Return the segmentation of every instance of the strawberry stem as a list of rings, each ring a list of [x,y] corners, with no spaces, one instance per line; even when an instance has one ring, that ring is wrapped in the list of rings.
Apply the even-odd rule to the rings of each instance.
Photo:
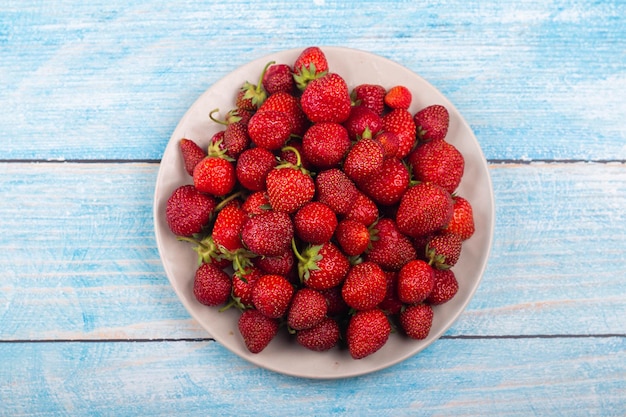
[[[209,118],[213,121],[219,124],[227,126],[228,124],[228,123],[222,120],[219,120],[214,117],[213,114],[219,112],[219,108],[215,108],[217,109],[213,109],[209,114]]]
[[[297,248],[295,239],[292,238],[291,242],[292,250],[297,259],[302,262],[307,262],[307,258],[306,260],[299,252]]]
[[[237,198],[243,195],[243,191],[239,191],[237,192],[232,194],[225,198],[215,207],[214,211],[217,212],[224,208],[228,203]]]
[[[259,78],[256,88],[256,92],[259,93],[261,92],[262,86],[262,82],[264,77],[267,70],[271,65],[275,64],[275,61],[269,61],[265,66]]]

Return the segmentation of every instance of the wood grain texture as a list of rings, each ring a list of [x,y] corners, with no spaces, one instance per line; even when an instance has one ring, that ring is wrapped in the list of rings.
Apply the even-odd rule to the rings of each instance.
[[[63,0],[46,5],[35,1],[0,1],[0,102],[5,110],[0,113],[2,159],[159,159],[178,120],[197,97],[214,82],[245,62],[275,51],[314,44],[352,47],[383,55],[422,75],[454,102],[475,131],[487,157],[493,160],[532,160],[541,159],[626,160],[625,96],[626,28],[626,4],[620,1],[600,2],[589,0],[552,2],[530,1],[512,3],[472,1],[460,5],[451,0],[436,3],[404,2],[392,6],[386,1],[351,2],[317,1],[267,1],[251,4],[246,0],[234,0],[227,3],[195,1],[165,5],[161,2],[83,2]]]
[[[0,357],[12,357],[0,369],[0,402],[13,416],[102,415],[148,415],[297,416],[337,415],[344,416],[382,416],[445,415],[466,416],[487,415],[510,416],[551,415],[582,416],[622,416],[626,411],[626,342],[624,338],[590,338],[586,339],[533,339],[441,340],[418,355],[394,367],[364,376],[346,380],[316,381],[283,376],[256,367],[234,356],[214,342],[124,343],[60,343],[0,344]]]
[[[30,164],[0,164],[0,189],[5,199],[0,208],[0,266],[3,271],[0,287],[0,340],[201,338],[208,336],[189,317],[176,297],[164,274],[155,244],[152,215],[152,199],[158,165],[141,163],[109,164],[34,163]],[[449,331],[448,335],[579,335],[626,334],[626,288],[623,283],[626,270],[626,221],[626,165],[622,164],[551,164],[497,165],[490,166],[497,206],[494,245],[485,275],[477,293],[465,313]]]

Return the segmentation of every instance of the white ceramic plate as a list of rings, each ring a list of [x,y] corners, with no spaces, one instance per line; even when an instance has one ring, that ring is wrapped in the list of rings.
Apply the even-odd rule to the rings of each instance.
[[[192,183],[191,179],[184,170],[177,142],[183,137],[190,138],[206,148],[212,135],[223,127],[210,120],[208,114],[212,109],[219,108],[221,116],[234,107],[234,97],[239,86],[246,81],[255,82],[265,64],[271,60],[291,65],[303,49],[295,49],[272,54],[244,65],[217,82],[202,94],[182,118],[172,135],[162,158],[155,191],[154,214],[157,244],[166,273],[175,291],[188,311],[215,340],[237,355],[261,367],[285,374],[302,377],[323,379],[351,377],[376,371],[396,364],[416,354],[438,339],[456,320],[469,302],[478,286],[486,266],[491,246],[494,224],[494,202],[492,186],[485,158],[471,129],[453,105],[436,89],[426,81],[408,69],[383,57],[357,50],[338,47],[321,47],[328,59],[330,70],[339,74],[347,81],[350,88],[362,83],[379,84],[387,88],[400,84],[408,87],[414,93],[411,114],[430,104],[446,105],[450,113],[450,124],[447,140],[458,148],[465,157],[465,172],[457,193],[470,201],[474,211],[476,230],[474,236],[464,243],[461,257],[454,269],[459,283],[459,292],[450,302],[435,307],[432,329],[427,339],[418,342],[394,333],[381,350],[361,360],[353,360],[347,351],[337,349],[322,353],[306,350],[284,336],[276,338],[260,354],[251,354],[246,348],[237,328],[238,310],[232,309],[219,313],[217,308],[206,307],[195,300],[192,290],[194,275],[197,266],[195,253],[187,243],[178,241],[168,228],[165,218],[166,201],[174,189],[184,183]]]

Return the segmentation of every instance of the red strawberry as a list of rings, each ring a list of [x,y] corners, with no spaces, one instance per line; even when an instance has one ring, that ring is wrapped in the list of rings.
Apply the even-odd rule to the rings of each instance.
[[[228,112],[226,121],[219,120],[213,116],[220,110],[215,108],[208,116],[215,122],[226,126],[224,131],[216,133],[212,139],[211,144],[209,149],[209,153],[217,154],[218,151],[226,155],[231,158],[235,159],[250,145],[250,138],[248,134],[247,124],[241,121],[241,117],[237,116],[239,113]],[[222,142],[218,143],[221,138]]]
[[[183,185],[174,190],[168,199],[166,206],[166,220],[169,228],[175,235],[184,236],[190,236],[201,232],[203,228],[209,221],[216,206],[215,198],[199,192],[193,185]]]
[[[361,359],[370,355],[381,349],[387,341],[391,332],[391,326],[384,312],[379,309],[370,309],[372,310],[359,311],[351,317],[346,334],[346,339],[349,351],[351,355],[354,359]]]
[[[406,335],[412,339],[421,340],[427,337],[431,329],[433,318],[433,310],[429,305],[421,304],[417,304],[408,307],[400,313],[400,324]]]
[[[425,142],[417,147],[407,158],[412,170],[413,175],[416,180],[424,182],[432,182],[440,185],[450,193],[454,192],[458,186],[464,173],[464,158],[455,146],[443,140]]]
[[[414,121],[417,128],[417,135],[420,141],[425,142],[435,140],[442,140],[446,137],[449,125],[449,112],[443,105],[431,105],[416,113],[414,117]]]
[[[263,110],[255,113],[250,120],[247,127],[248,134],[253,143],[259,147],[265,148],[271,151],[279,149],[283,147],[289,138],[293,129],[293,124],[292,117],[288,114],[284,112],[275,110]]]
[[[426,249],[426,256],[429,262],[429,264],[438,269],[448,269],[456,264],[460,256],[462,247],[462,240],[460,236],[452,233],[445,233],[434,236],[428,243]]]
[[[197,164],[206,156],[206,152],[201,148],[193,141],[189,139],[183,138],[179,141],[179,145],[183,160],[185,169],[189,175],[193,175],[193,170]]]
[[[355,265],[349,270],[342,287],[342,297],[349,306],[357,310],[368,310],[373,308],[383,301],[386,295],[387,281],[385,274],[378,264],[366,261]]]
[[[268,173],[266,180],[266,184],[267,192],[271,206],[274,210],[289,213],[294,213],[305,204],[313,199],[315,192],[315,184],[308,171],[299,166],[287,163],[277,166]]]
[[[319,172],[315,180],[315,184],[317,192],[317,199],[327,205],[338,214],[344,214],[348,212],[358,194],[358,190],[352,181],[346,176],[344,172],[336,168],[331,169]]]
[[[202,304],[210,306],[215,306],[223,304],[227,301],[231,293],[232,284],[230,276],[218,267],[209,263],[202,263],[196,271],[193,286],[193,293],[196,299]]]
[[[408,189],[402,198],[399,205],[396,218],[398,229],[403,233],[412,237],[416,237],[429,234],[445,226],[451,220],[453,213],[453,201],[451,195],[444,189],[437,184],[426,182],[422,182]]]
[[[323,290],[318,291],[325,297],[328,307],[327,315],[333,317],[345,316],[349,310],[349,306],[345,302],[342,297],[341,292],[341,286],[337,286]]]
[[[371,246],[366,255],[366,260],[379,264],[383,269],[393,271],[398,271],[408,262],[417,257],[416,253],[414,248],[409,239],[399,231],[394,221],[388,218],[381,218],[372,228],[372,233],[376,233],[376,239],[372,239]]]
[[[267,211],[250,218],[245,223],[241,233],[241,238],[246,247],[257,255],[264,256],[278,256],[283,255],[289,248],[294,234],[292,220],[286,212]]]
[[[384,131],[386,132],[381,132],[373,138],[382,145],[384,153],[384,158],[391,158],[396,157],[398,152],[399,146],[399,141],[398,137],[395,133],[388,131]]]
[[[295,258],[291,249],[287,249],[283,254],[276,256],[266,256],[258,257],[253,260],[253,263],[266,274],[274,274],[286,276],[290,275],[295,265]]]
[[[328,122],[322,122],[311,125],[302,138],[302,156],[317,168],[322,169],[326,169],[338,166],[343,159],[351,145],[347,130],[341,124]]]
[[[367,226],[369,226],[377,220],[379,216],[378,206],[365,194],[359,191],[353,201],[352,205],[345,214],[344,220],[355,220],[360,222]]]
[[[373,200],[379,204],[384,205],[392,205],[398,203],[409,186],[410,180],[409,171],[399,159],[396,158],[384,159],[381,169],[375,175],[371,176],[358,184],[360,189]]]
[[[327,311],[327,307],[326,300],[322,294],[315,290],[308,288],[301,288],[294,294],[287,316],[287,322],[290,328],[294,330],[301,330],[313,327],[318,324],[326,317]]]
[[[296,339],[297,343],[306,348],[318,352],[326,351],[337,345],[340,337],[340,328],[336,321],[328,317],[323,319],[320,323],[310,328],[298,331],[296,335]]]
[[[363,138],[355,143],[348,152],[344,160],[343,169],[346,175],[357,184],[363,182],[380,171],[383,167],[384,155],[384,151],[382,145],[377,141],[373,139]]]
[[[350,263],[346,257],[335,245],[330,242],[323,243],[325,244],[309,246],[300,254],[294,244],[292,246],[295,255],[298,260],[298,272],[301,282],[307,287],[318,290],[328,289],[340,285],[343,281],[350,268]]]
[[[338,223],[335,233],[335,237],[340,247],[345,254],[349,256],[357,256],[362,254],[368,247],[370,243],[370,232],[364,224],[356,220],[346,219]]]
[[[267,317],[257,310],[253,309],[248,309],[242,313],[238,321],[238,328],[241,335],[248,350],[252,353],[259,353],[270,343],[277,334],[279,329],[279,324],[278,320]]]
[[[258,191],[265,190],[266,186],[265,182],[267,175],[277,164],[274,154],[265,148],[256,147],[247,149],[241,153],[236,163],[236,176],[240,184],[247,189],[253,191]]]
[[[247,214],[240,206],[239,201],[235,200],[230,202],[218,212],[215,221],[211,235],[214,243],[221,247],[226,251],[232,253],[243,248],[240,235],[244,225],[248,218]]]
[[[265,90],[270,96],[278,92],[293,93],[295,85],[291,69],[287,64],[276,64],[274,65],[270,65],[263,77],[262,84]]]
[[[351,93],[351,98],[355,105],[360,105],[368,108],[374,111],[379,116],[383,114],[384,108],[384,98],[386,91],[383,86],[375,84],[362,84],[355,86]]]
[[[410,90],[405,86],[399,85],[391,88],[387,91],[384,100],[385,104],[392,109],[407,109],[410,107],[412,99],[412,95]]]
[[[293,66],[293,75],[297,86],[300,90],[304,90],[311,81],[325,75],[328,71],[328,63],[325,55],[319,47],[313,46],[304,49],[296,59]]]
[[[252,298],[254,307],[264,315],[271,318],[279,318],[285,315],[287,311],[293,295],[294,289],[292,285],[284,276],[278,275],[262,275],[256,282],[252,290]]]
[[[301,137],[306,131],[310,124],[300,106],[298,98],[291,94],[284,92],[278,92],[268,97],[267,99],[259,109],[259,111],[267,111],[271,110],[284,112],[291,118],[292,126],[291,134]]]
[[[388,315],[394,315],[399,313],[404,305],[400,300],[397,294],[397,281],[398,273],[394,271],[385,271],[385,275],[387,280],[387,286],[384,300],[377,307],[384,311]]]
[[[242,204],[242,209],[250,216],[263,213],[264,212],[271,209],[271,206],[269,202],[269,198],[266,192],[262,191],[257,191],[250,194]]]
[[[303,156],[303,149],[301,141],[292,137],[288,142],[285,147],[281,149],[278,156],[280,160],[290,163],[297,166],[301,166],[310,172],[313,168],[312,164]]]
[[[453,216],[449,223],[445,226],[443,230],[448,233],[453,233],[459,235],[462,240],[467,240],[475,233],[475,227],[472,207],[469,201],[460,196],[453,196],[454,203],[453,210]]]
[[[317,201],[313,201],[307,203],[298,210],[293,218],[295,233],[299,238],[305,242],[313,244],[321,244],[327,242],[332,238],[338,223],[335,212],[323,203]]]
[[[267,93],[263,87],[263,83],[262,82],[267,71],[270,66],[276,62],[272,61],[267,63],[262,72],[256,85],[246,81],[238,92],[236,99],[236,104],[238,108],[248,111],[255,111],[260,107],[267,97]]]
[[[237,271],[232,275],[232,296],[235,300],[235,304],[239,309],[251,308],[253,307],[252,294],[252,290],[256,282],[264,273],[260,269],[253,267],[249,267],[245,269]]]
[[[431,292],[434,285],[434,272],[432,266],[421,260],[412,260],[403,266],[398,273],[397,290],[399,300],[404,303],[409,304],[416,304],[424,301]]]
[[[368,137],[370,138],[376,136],[382,127],[382,119],[378,114],[369,108],[364,106],[352,106],[349,117],[343,124],[348,133],[350,140],[354,141],[362,137]]]
[[[301,108],[310,121],[314,123],[325,122],[329,122],[342,123],[349,117],[351,108],[351,101],[346,82],[342,77],[334,73],[328,73],[322,77],[311,81],[303,92],[300,100]]]
[[[396,134],[398,138],[399,147],[396,156],[401,159],[408,155],[414,146],[416,141],[416,127],[412,116],[407,109],[394,109],[382,117],[383,123],[383,130],[392,132]]]
[[[220,149],[220,142],[209,144],[207,156],[195,166],[193,174],[193,182],[198,191],[206,193],[215,196],[223,196],[228,194],[233,190],[236,183],[236,175],[235,168],[231,161],[233,159],[226,155],[224,150]]]
[[[434,269],[434,277],[435,283],[430,295],[426,298],[425,302],[431,305],[437,305],[445,303],[454,297],[458,291],[458,282],[452,269]]]

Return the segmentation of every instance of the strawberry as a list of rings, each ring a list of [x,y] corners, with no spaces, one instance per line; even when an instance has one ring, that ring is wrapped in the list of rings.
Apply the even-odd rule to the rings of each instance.
[[[276,62],[272,61],[266,64],[262,72],[256,85],[246,81],[238,92],[236,99],[236,104],[237,108],[249,111],[255,111],[260,107],[267,97],[267,93],[263,86],[263,82],[262,82],[267,71],[270,66]]]
[[[453,193],[458,186],[464,173],[464,158],[455,146],[443,140],[425,142],[410,153],[407,159],[412,169],[413,176],[417,181],[428,182],[432,182],[440,185],[450,193]]]
[[[379,116],[383,114],[385,104],[384,103],[384,98],[386,91],[383,86],[375,84],[360,84],[353,88],[351,95],[352,102],[356,105],[360,105],[368,108],[374,111]]]
[[[455,265],[460,256],[462,247],[462,240],[460,236],[452,233],[444,233],[434,236],[428,243],[426,249],[426,256],[429,262],[429,264],[438,269],[447,269]]]
[[[382,166],[375,176],[373,175],[363,181],[358,183],[360,189],[373,200],[377,203],[383,205],[392,205],[398,203],[409,186],[410,178],[409,172],[405,165],[397,158],[391,158],[389,159],[384,159]]]
[[[358,194],[358,190],[354,184],[345,174],[342,170],[336,168],[332,168],[318,173],[315,180],[315,185],[317,192],[317,200],[327,205],[338,214],[344,214],[348,212]]]
[[[270,203],[274,210],[289,213],[294,213],[305,204],[313,199],[315,192],[315,184],[309,173],[306,169],[302,168],[298,160],[298,165],[294,165],[290,163],[280,164],[269,172],[266,179],[266,188]]]
[[[333,317],[345,316],[349,310],[349,306],[345,302],[341,294],[341,286],[336,286],[331,288],[320,290],[319,291],[325,298],[328,308],[327,315]]]
[[[253,263],[266,274],[274,274],[286,276],[290,275],[295,265],[295,258],[291,249],[287,249],[283,254],[276,256],[266,256],[258,257],[253,260]]]
[[[358,191],[351,206],[345,214],[344,219],[349,220],[355,220],[360,222],[366,226],[370,226],[372,224],[378,219],[379,215],[378,207],[375,202],[362,192]]]
[[[385,271],[385,275],[387,280],[387,286],[384,300],[377,307],[384,311],[388,315],[395,315],[399,313],[404,305],[400,300],[397,294],[397,283],[398,273],[394,271]]]
[[[313,170],[313,166],[303,155],[303,149],[301,141],[299,139],[292,137],[287,143],[278,153],[278,158],[285,162],[289,162],[294,165],[298,165],[309,171]]]
[[[222,133],[217,132],[212,139],[210,147],[213,149],[213,153],[220,151],[229,157],[235,159],[250,145],[250,139],[246,123],[241,122],[241,117],[234,117],[232,112],[228,113],[226,121],[219,120],[213,115],[220,110],[216,109],[210,112],[209,117],[216,123],[226,126]],[[215,146],[221,138],[222,142],[218,147]]]
[[[322,50],[319,47],[313,46],[304,49],[296,59],[293,66],[293,76],[297,86],[300,90],[304,90],[311,81],[325,75],[329,69],[326,57]]]
[[[292,124],[291,134],[301,137],[306,131],[310,124],[300,106],[298,98],[291,94],[284,92],[278,92],[268,97],[261,107],[259,108],[259,112],[271,110],[284,112],[290,117]]]
[[[285,144],[289,138],[293,129],[293,124],[292,117],[288,114],[282,111],[272,110],[263,110],[255,113],[250,120],[247,127],[248,134],[252,142],[259,147],[265,148],[271,151],[281,149]]]
[[[449,125],[449,112],[444,106],[435,104],[428,106],[417,112],[414,116],[414,122],[417,128],[417,136],[421,142],[425,142],[435,140],[442,140],[446,137]]]
[[[265,89],[269,96],[278,92],[293,93],[295,88],[295,84],[291,69],[287,64],[275,64],[269,66],[263,76],[262,83],[264,89]]]
[[[425,302],[431,305],[437,305],[445,303],[454,297],[458,291],[458,282],[452,269],[434,269],[434,284],[433,289],[430,294],[426,299]]]
[[[293,225],[291,219],[287,213],[274,211],[267,211],[250,218],[246,221],[241,232],[241,238],[245,246],[251,251],[260,256],[278,256],[282,255],[289,249],[293,235]]]
[[[238,328],[247,349],[252,353],[258,353],[265,349],[277,334],[279,329],[279,324],[278,320],[270,318],[264,315],[259,311],[254,308],[243,311],[238,321]]]
[[[302,156],[318,169],[326,169],[338,166],[343,159],[351,145],[347,130],[341,124],[329,122],[322,122],[314,124],[307,130],[302,139]]]
[[[270,318],[279,318],[285,315],[289,307],[294,291],[292,284],[282,275],[264,275],[258,278],[252,290],[252,299],[254,307],[263,314]]]
[[[397,293],[400,301],[407,304],[416,304],[424,301],[431,292],[434,285],[434,272],[432,267],[427,263],[421,260],[411,260],[400,269],[397,280]]]
[[[193,288],[193,293],[196,299],[202,304],[210,306],[215,306],[223,304],[227,301],[231,293],[232,284],[230,276],[218,267],[209,263],[203,263],[197,268],[194,279]]]
[[[257,191],[249,195],[245,200],[242,205],[242,209],[250,216],[263,213],[264,212],[271,209],[271,206],[269,202],[269,198],[265,191]]]
[[[349,256],[357,256],[362,254],[368,247],[370,243],[370,232],[364,224],[356,220],[346,219],[338,223],[335,233],[335,237],[342,251]]]
[[[195,166],[193,174],[193,182],[198,191],[206,193],[215,196],[223,196],[230,193],[234,189],[236,182],[236,177],[235,168],[232,163],[232,159],[226,155],[224,150],[220,149],[220,141],[209,145],[207,156]]]
[[[387,281],[385,274],[378,264],[366,261],[352,266],[347,274],[342,287],[342,296],[346,303],[352,308],[358,310],[368,310],[373,308],[383,301],[386,295]]]
[[[264,273],[260,269],[253,267],[249,267],[244,270],[236,271],[232,277],[232,296],[235,300],[237,306],[242,309],[253,307],[252,294],[252,290],[257,281]]]
[[[215,219],[211,236],[214,242],[225,251],[230,252],[234,252],[243,248],[240,235],[244,225],[248,218],[246,213],[241,207],[239,200],[233,200],[224,206],[218,213]]]
[[[298,344],[308,349],[319,352],[326,351],[336,346],[340,337],[340,328],[336,321],[331,318],[326,317],[318,324],[310,328],[298,331],[296,335],[296,340]]]
[[[265,190],[266,186],[265,182],[267,175],[277,164],[274,154],[265,148],[256,147],[247,149],[241,153],[236,163],[236,176],[240,184],[247,189],[253,191],[260,191]]]
[[[400,85],[396,85],[398,86],[391,87],[386,93],[384,97],[384,102],[389,108],[394,109],[407,109],[411,106],[412,96],[411,92],[406,86]]]
[[[342,123],[349,117],[351,108],[351,101],[346,82],[342,77],[335,73],[328,73],[322,77],[311,81],[303,92],[300,98],[301,109],[312,123],[329,122]]]
[[[399,146],[399,141],[398,136],[394,133],[389,131],[385,131],[378,134],[373,138],[377,141],[382,145],[384,153],[384,158],[391,158],[396,157],[398,152]]]
[[[335,212],[323,203],[316,201],[311,201],[302,206],[295,214],[293,218],[295,232],[296,236],[305,242],[313,244],[321,244],[327,242],[332,238],[338,223]]]
[[[451,195],[439,185],[428,182],[422,182],[408,189],[401,199],[396,218],[398,229],[403,233],[411,237],[417,237],[431,233],[445,226],[451,220],[453,213],[453,201]]]
[[[379,264],[383,269],[391,271],[398,271],[408,262],[416,258],[416,252],[408,237],[399,232],[397,226],[393,220],[388,218],[381,218],[372,228],[372,233],[376,233],[376,239],[371,241],[371,248],[367,251],[365,259],[372,262]]]
[[[370,138],[376,136],[382,128],[382,119],[378,114],[369,108],[364,106],[352,106],[348,119],[343,124],[348,133],[350,140],[354,141],[363,137],[368,137]]]
[[[409,338],[419,340],[425,339],[429,334],[432,324],[434,314],[431,306],[424,304],[418,304],[409,306],[401,312],[399,318],[401,327]]]
[[[453,209],[453,216],[449,223],[442,229],[447,233],[453,233],[459,235],[462,240],[467,240],[475,233],[475,227],[473,215],[473,210],[470,202],[461,196],[456,195],[452,197],[454,202]]]
[[[416,127],[412,116],[408,110],[397,108],[382,116],[383,126],[383,131],[389,131],[396,134],[399,145],[396,157],[401,159],[408,155],[414,146],[416,141]]]
[[[384,160],[384,151],[382,145],[377,141],[373,139],[363,138],[355,143],[348,152],[344,160],[343,169],[346,175],[357,184],[363,182],[370,177],[377,173],[382,169]]]
[[[306,287],[318,290],[322,290],[338,286],[342,283],[351,265],[346,257],[331,241],[320,245],[308,245],[301,254],[297,249],[294,240],[292,247],[295,256],[298,260],[298,274],[301,281]]]
[[[315,290],[308,288],[301,288],[295,292],[287,316],[287,322],[290,328],[294,330],[301,330],[313,327],[321,322],[326,317],[328,306],[327,308],[326,300],[322,294]]]
[[[382,310],[376,308],[371,310],[357,311],[351,318],[346,333],[346,339],[349,351],[351,355],[354,359],[361,359],[370,355],[381,349],[387,341],[391,332],[391,326],[386,316]]]
[[[201,232],[204,227],[209,221],[216,206],[215,198],[200,192],[192,185],[184,185],[175,189],[168,199],[166,206],[166,220],[169,228],[175,235],[182,236],[190,236]]]
[[[179,146],[182,156],[185,169],[188,174],[192,176],[193,174],[193,170],[198,163],[207,156],[203,149],[198,146],[195,142],[189,139],[183,138],[179,142]]]

